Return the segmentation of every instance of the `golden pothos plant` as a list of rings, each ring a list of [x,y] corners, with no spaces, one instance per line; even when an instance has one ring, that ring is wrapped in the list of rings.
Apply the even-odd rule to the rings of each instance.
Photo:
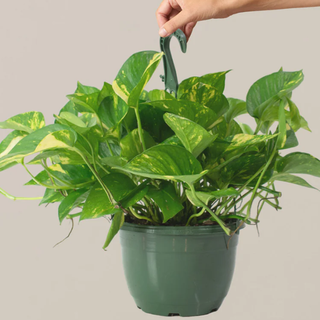
[[[28,112],[14,116],[0,124],[0,128],[14,130],[0,143],[0,171],[22,164],[32,179],[25,185],[38,185],[45,188],[40,204],[59,202],[58,214],[60,223],[65,219],[92,219],[110,216],[112,222],[104,247],[105,249],[125,221],[137,224],[176,226],[194,226],[206,224],[219,224],[228,235],[233,234],[227,225],[228,220],[237,219],[246,224],[258,224],[261,210],[265,203],[280,210],[279,201],[280,194],[275,185],[276,181],[283,181],[310,188],[314,188],[297,174],[306,174],[320,177],[320,161],[307,153],[295,152],[281,156],[282,150],[298,146],[296,132],[301,128],[309,130],[308,125],[291,98],[292,92],[303,81],[303,73],[278,71],[260,79],[251,86],[244,101],[223,96],[227,71],[208,74],[201,77],[191,77],[181,82],[176,97],[163,90],[144,91],[145,87],[161,60],[163,53],[145,51],[134,54],[124,63],[112,85],[105,82],[102,89],[78,84],[75,93],[67,96],[69,101],[55,116],[55,123],[47,125],[41,112]],[[253,128],[238,120],[238,116],[248,113],[257,125]],[[11,199],[28,199],[15,197],[0,189],[1,194]],[[254,199],[259,199],[257,210],[252,210]],[[39,174],[32,173],[34,166],[41,167]],[[33,159],[26,164],[25,158],[32,155]]]

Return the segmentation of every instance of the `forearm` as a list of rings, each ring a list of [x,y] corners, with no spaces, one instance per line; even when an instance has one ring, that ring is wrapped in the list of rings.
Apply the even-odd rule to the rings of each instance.
[[[315,7],[320,6],[320,0],[239,0],[230,0],[232,1],[227,0],[230,4],[231,15],[236,13],[253,11],[272,10],[283,9],[294,8],[311,7]]]

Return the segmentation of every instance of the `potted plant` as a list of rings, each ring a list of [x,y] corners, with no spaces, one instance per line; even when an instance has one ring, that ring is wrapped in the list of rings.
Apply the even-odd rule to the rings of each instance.
[[[245,101],[224,97],[226,71],[188,78],[172,89],[172,93],[162,90],[144,91],[145,87],[163,57],[163,52],[145,51],[134,54],[124,63],[112,85],[105,82],[101,90],[78,83],[75,93],[68,95],[69,102],[55,116],[55,123],[47,125],[41,112],[29,112],[17,115],[0,123],[0,128],[14,130],[0,143],[0,172],[20,164],[31,177],[25,185],[38,185],[45,188],[40,204],[59,203],[58,215],[61,224],[65,219],[80,220],[110,217],[111,225],[103,249],[107,247],[120,229],[124,267],[128,285],[138,307],[147,312],[162,315],[194,316],[209,313],[219,308],[228,291],[232,278],[239,233],[244,224],[257,225],[262,208],[265,204],[280,210],[279,199],[282,193],[275,188],[276,181],[283,181],[310,188],[314,188],[296,173],[320,177],[320,161],[307,153],[282,151],[298,145],[296,133],[301,128],[309,130],[307,123],[292,100],[292,91],[304,80],[302,71],[286,72],[281,69],[256,81],[249,90]],[[244,114],[254,117],[256,125],[253,129],[236,118]],[[165,63],[166,74],[175,75],[167,52]],[[13,200],[26,199],[12,196],[0,188],[0,193]],[[38,174],[32,173],[34,166],[41,168]],[[254,200],[257,204],[257,210],[253,210]]]

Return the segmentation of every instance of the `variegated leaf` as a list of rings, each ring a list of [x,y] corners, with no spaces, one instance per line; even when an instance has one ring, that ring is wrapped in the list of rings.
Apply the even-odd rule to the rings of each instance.
[[[123,167],[114,166],[119,170],[147,178],[167,180],[180,181],[191,184],[198,180],[208,172],[203,170],[198,160],[189,152],[184,148],[172,145],[157,145],[145,151],[133,159]]]
[[[93,219],[101,217],[105,215],[114,214],[120,210],[113,207],[115,206],[109,201],[108,197],[99,182],[97,182],[91,189],[87,199],[80,217],[80,220],[89,219]],[[136,188],[136,186],[132,180],[126,175],[121,173],[112,173],[103,177],[103,181],[112,194],[116,201],[120,201],[127,196],[130,192]]]
[[[112,86],[114,90],[129,106],[134,108],[138,107],[139,98],[142,93],[145,86],[153,74],[161,60],[163,53],[152,51],[143,51],[133,55],[124,63],[114,81]]]
[[[198,103],[190,101],[184,100],[177,100],[173,98],[169,100],[158,100],[144,103],[149,104],[163,111],[178,115],[184,117],[197,123],[205,128],[209,128],[218,118],[214,111]]]
[[[180,84],[178,90],[178,97],[180,97],[188,90],[194,85],[197,83],[201,83],[209,85],[215,88],[221,93],[223,93],[225,85],[225,75],[231,70],[227,70],[229,71],[215,73],[207,74],[203,76],[199,77],[193,77],[183,80]]]
[[[320,177],[320,160],[307,153],[295,152],[287,155],[279,159],[276,164],[276,170],[280,173],[306,174],[318,177]]]
[[[161,210],[163,217],[163,223],[165,223],[172,218],[179,212],[184,208],[180,201],[180,197],[177,195],[173,183],[165,181],[160,184],[159,188],[149,188],[148,196],[154,200]]]
[[[24,131],[13,130],[0,144],[0,158],[8,154],[18,142],[24,138],[29,133],[27,133]]]
[[[217,137],[217,135],[213,136],[206,130],[201,126],[190,120],[167,112],[164,116],[166,122],[175,133],[182,143],[186,149],[196,157],[198,157]]]
[[[28,112],[20,114],[19,114],[10,118],[4,122],[0,122],[0,128],[5,129],[11,129],[15,130],[24,131],[28,133],[30,133],[45,126],[45,120],[43,114],[40,112]]]
[[[303,75],[302,71],[294,72],[286,72],[279,70],[278,72],[265,76],[254,83],[249,90],[247,96],[246,100],[248,113],[252,116],[264,121],[275,120],[277,119],[279,104],[280,100],[284,97],[290,97],[291,93],[303,80]]]
[[[129,133],[120,141],[121,151],[121,156],[127,159],[127,160],[131,160],[133,158],[137,155],[143,152],[143,147],[140,140],[138,129],[135,129]],[[144,130],[142,130],[143,140],[144,138],[145,144],[147,149],[155,145],[155,143],[153,139],[149,134],[149,133]]]

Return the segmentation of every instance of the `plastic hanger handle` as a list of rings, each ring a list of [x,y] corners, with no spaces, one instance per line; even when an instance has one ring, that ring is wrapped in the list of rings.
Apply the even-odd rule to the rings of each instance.
[[[185,53],[187,49],[187,40],[185,35],[182,30],[179,29],[169,36],[164,38],[160,36],[160,47],[162,52],[164,52],[163,63],[164,61],[164,76],[160,76],[165,84],[165,90],[167,90],[171,93],[174,92],[177,98],[178,85],[178,81],[176,71],[172,57],[170,49],[170,43],[172,36],[175,36],[178,40],[180,44],[181,52]]]

